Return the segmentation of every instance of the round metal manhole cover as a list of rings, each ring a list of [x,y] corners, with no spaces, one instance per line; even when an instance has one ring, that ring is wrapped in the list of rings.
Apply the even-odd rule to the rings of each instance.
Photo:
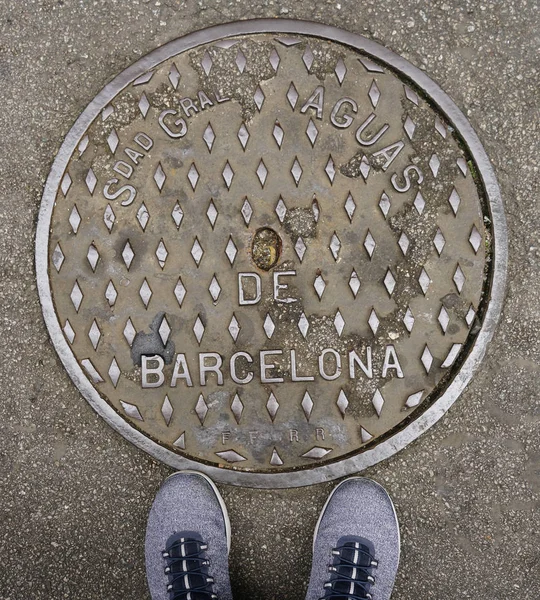
[[[43,199],[37,237],[37,272],[45,317],[56,349],[77,386],[92,404],[121,434],[171,466],[200,468],[222,481],[259,486],[294,486],[324,480],[358,470],[396,452],[438,419],[458,396],[484,352],[500,310],[506,257],[504,219],[498,189],[486,155],[463,115],[434,83],[404,60],[371,41],[332,28],[295,21],[249,21],[214,28],[182,38],[154,51],[121,74],[96,97],[70,131],[54,163]]]

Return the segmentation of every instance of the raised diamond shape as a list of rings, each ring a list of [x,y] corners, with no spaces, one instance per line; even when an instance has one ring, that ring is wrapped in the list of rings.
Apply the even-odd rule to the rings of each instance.
[[[444,361],[441,365],[441,368],[448,368],[452,366],[456,359],[462,347],[462,344],[456,343],[452,345],[452,346],[447,356]]]
[[[211,296],[215,304],[216,301],[217,302],[221,292],[221,287],[215,275],[214,275],[210,284],[209,288],[208,288]]]
[[[222,175],[228,189],[230,189],[234,175],[234,172],[229,162],[227,161],[222,173]]]
[[[264,187],[265,182],[267,178],[268,172],[268,171],[262,159],[261,159],[257,169],[256,173],[261,184],[261,187]]]
[[[446,138],[447,136],[447,129],[443,122],[442,121],[439,116],[435,116],[435,127],[436,131],[440,134],[442,138]]]
[[[66,337],[69,341],[72,344],[75,338],[75,332],[72,327],[69,321],[70,320],[66,320],[63,330]]]
[[[173,408],[167,395],[166,395],[162,404],[161,408],[161,412],[167,426],[169,426],[172,416],[173,412]]]
[[[376,245],[375,241],[369,230],[368,231],[366,237],[363,244],[370,258],[370,260],[373,255]]]
[[[409,100],[416,105],[420,104],[419,103],[419,99],[417,94],[411,88],[404,84],[404,88],[405,94],[408,100]]]
[[[431,282],[431,280],[429,276],[424,268],[422,268],[418,281],[422,290],[423,294],[426,295],[428,289]]]
[[[458,215],[457,214],[461,200],[459,195],[455,188],[454,187],[448,200],[448,201],[454,213],[454,215]]]
[[[349,404],[349,402],[343,390],[340,390],[336,404],[343,418],[345,417],[345,413],[347,408]]]
[[[146,118],[146,116],[150,107],[150,105],[147,96],[143,93],[140,99],[138,106],[143,118]]]
[[[274,466],[280,466],[284,464],[275,447],[274,446],[272,453],[271,459],[270,460],[270,464]]]
[[[314,219],[316,223],[319,221],[320,213],[320,208],[318,202],[316,198],[314,198],[312,202],[312,211]]]
[[[391,207],[391,203],[389,198],[385,192],[383,192],[380,199],[379,203],[379,207],[385,218],[385,220],[387,216],[390,208]]]
[[[107,138],[107,143],[109,147],[111,152],[114,154],[117,148],[119,143],[119,139],[116,130],[115,131],[114,127]]]
[[[203,139],[206,144],[209,151],[210,152],[211,152],[214,142],[215,138],[215,134],[210,122],[209,122],[203,134]]]
[[[112,105],[108,105],[101,111],[102,121],[104,122],[114,113],[114,109]]]
[[[411,310],[409,306],[403,318],[403,322],[408,332],[411,333],[412,329],[414,325],[415,319]]]
[[[161,165],[161,163],[159,163],[154,174],[154,180],[159,190],[161,191],[164,185],[166,178],[166,176]]]
[[[319,298],[319,300],[321,299],[323,294],[326,287],[326,283],[322,276],[323,275],[318,275],[315,280],[313,285],[314,285],[315,290]]]
[[[442,232],[439,227],[437,231],[435,236],[433,242],[439,255],[440,256],[443,249],[445,245],[446,241]]]
[[[468,326],[470,327],[474,320],[475,319],[476,313],[472,304],[471,305],[465,317],[465,320]]]
[[[355,270],[353,270],[350,277],[349,282],[349,286],[352,292],[355,299],[357,295],[361,285],[360,282],[358,275]]]
[[[103,220],[110,233],[112,229],[115,222],[115,214],[110,204],[108,204],[104,212]]]
[[[78,146],[79,156],[80,158],[87,148],[89,143],[89,136],[85,135],[81,140]]]
[[[383,282],[388,293],[390,297],[395,289],[396,281],[390,269],[388,269],[384,278]]]
[[[212,229],[214,228],[218,215],[218,212],[212,199],[211,198],[209,205],[209,206],[206,212],[207,217],[211,225]]]
[[[319,447],[315,447],[300,456],[304,458],[315,459],[321,459],[331,452],[332,452],[332,449],[325,448]]]
[[[334,71],[340,85],[341,85],[344,79],[347,72],[346,66],[345,65],[342,59],[340,58],[337,63]]]
[[[482,241],[482,237],[477,228],[473,225],[470,236],[469,237],[469,241],[476,255],[478,252]]]
[[[259,112],[261,111],[265,99],[265,95],[259,85],[256,90],[253,98]]]
[[[465,281],[465,277],[463,272],[459,264],[458,265],[454,274],[453,279],[454,282],[459,293],[461,293]]]
[[[193,331],[198,342],[200,344],[201,341],[205,331],[205,327],[200,317],[200,315],[198,315],[193,328]]]
[[[301,263],[302,261],[307,248],[304,242],[302,237],[298,237],[298,238],[295,245],[295,250],[300,260]]]
[[[447,333],[446,332],[450,319],[448,313],[445,308],[446,307],[442,306],[438,316],[438,321],[442,329],[443,333]]]
[[[275,48],[273,48],[269,58],[269,61],[273,69],[277,72],[279,64],[280,64],[280,58]]]
[[[162,269],[164,268],[165,264],[168,254],[168,252],[165,245],[163,241],[163,239],[161,239],[159,243],[155,253],[159,264]]]
[[[355,211],[356,209],[356,204],[350,192],[349,193],[346,200],[346,201],[344,205],[345,210],[351,222]]]
[[[177,228],[179,228],[181,223],[184,216],[183,210],[182,209],[179,203],[177,202],[173,208],[171,215],[175,223]]]
[[[333,183],[336,173],[334,161],[333,162],[332,156],[330,156],[326,165],[325,170],[326,173],[331,183]]]
[[[150,301],[152,295],[152,291],[146,279],[147,278],[145,278],[140,288],[139,293],[140,296],[142,301],[145,306],[145,308],[147,308]]]
[[[298,322],[298,328],[300,331],[303,337],[305,338],[309,329],[310,325],[308,320],[304,312],[302,312]]]
[[[240,327],[239,323],[234,314],[233,315],[229,324],[228,329],[229,332],[233,340],[236,342],[240,331]]]
[[[374,335],[376,335],[380,322],[380,321],[374,309],[372,309],[368,320],[368,324],[370,327]]]
[[[112,281],[110,280],[107,286],[105,293],[105,297],[107,300],[110,306],[112,306],[115,304],[117,297],[117,291]]]
[[[237,249],[232,238],[230,235],[225,251],[231,265],[232,266],[234,262],[237,253]]]
[[[283,223],[283,221],[287,212],[287,208],[282,198],[280,197],[277,203],[275,210],[276,213],[280,222]]]
[[[122,256],[125,264],[128,270],[129,270],[135,255],[132,248],[130,243],[128,239],[125,245],[122,252]]]
[[[186,294],[186,289],[182,282],[181,278],[179,278],[174,290],[174,293],[178,303],[180,307],[181,307]]]
[[[429,161],[429,166],[432,172],[434,177],[438,177],[437,176],[440,166],[440,161],[437,155],[438,154],[433,153]]]
[[[300,180],[302,175],[303,171],[299,162],[297,158],[296,157],[291,168],[291,173],[297,186],[298,186]]]
[[[331,239],[330,245],[329,247],[333,256],[336,261],[338,260],[339,254],[341,247],[341,242],[339,238],[336,233],[335,231]]]
[[[78,312],[83,299],[83,294],[81,289],[77,281],[75,281],[74,285],[71,292],[70,297],[76,312]]]
[[[268,313],[267,312],[266,317],[263,326],[263,328],[269,340],[272,336],[275,329],[275,325],[272,319]]]
[[[201,62],[201,65],[203,69],[205,74],[208,76],[212,68],[213,62],[212,58],[209,53],[210,52],[206,51]]]
[[[374,108],[376,108],[377,105],[381,96],[380,91],[375,81],[374,79],[369,90],[368,95]]]
[[[87,259],[91,267],[93,272],[95,272],[96,267],[100,257],[99,253],[97,249],[93,243],[89,246],[89,248],[87,254]]]
[[[133,419],[140,420],[138,421],[143,421],[143,418],[138,408],[133,404],[120,400],[120,403],[126,415]]]
[[[372,399],[372,404],[379,418],[382,411],[384,404],[384,399],[380,391],[377,389],[374,394],[373,398]]]
[[[87,173],[85,180],[86,185],[91,195],[93,195],[97,182],[97,179],[92,169],[90,168]]]
[[[168,341],[171,330],[170,326],[166,318],[166,316],[164,316],[159,327],[158,332],[161,338],[164,347],[165,345],[166,347]]]
[[[113,356],[113,358],[108,371],[108,374],[114,387],[116,388],[121,374],[121,372],[117,362],[115,358]]]
[[[63,253],[59,243],[58,242],[52,254],[52,261],[53,263],[58,273],[65,259],[65,257]]]
[[[202,259],[204,252],[204,251],[197,237],[196,237],[191,249],[191,254],[197,266],[198,267]]]
[[[457,159],[456,163],[462,174],[465,178],[467,175],[467,170],[468,172],[467,164],[466,160],[462,157],[461,157]]]
[[[311,118],[306,129],[306,134],[312,146],[313,147],[318,136],[319,132],[315,124]]]
[[[238,394],[235,394],[234,398],[231,404],[231,411],[233,414],[237,423],[238,424],[239,424],[244,408],[244,406],[239,397]]]
[[[409,395],[404,405],[408,408],[412,408],[419,405],[420,402],[422,398],[424,391],[424,390],[419,391],[413,394]]]
[[[95,350],[96,350],[101,336],[101,332],[99,328],[95,319],[94,319],[89,331],[88,336],[91,342],[94,349]]]
[[[314,56],[309,46],[307,46],[302,57],[302,59],[309,73],[314,60]]]
[[[76,234],[80,225],[81,221],[81,218],[76,206],[74,205],[72,210],[70,214],[69,221],[70,224],[74,233]]]
[[[143,231],[145,230],[147,224],[150,217],[149,213],[146,206],[143,201],[138,211],[136,216],[139,223]]]
[[[345,324],[345,322],[339,310],[338,309],[334,318],[334,326],[337,332],[339,337],[341,337]]]
[[[409,240],[405,232],[402,232],[398,241],[398,244],[404,256],[406,255],[410,244]]]
[[[237,54],[235,60],[235,62],[240,73],[243,73],[245,69],[247,63],[246,58],[244,54],[241,49],[238,49]]]
[[[149,82],[152,78],[154,74],[154,72],[152,71],[148,71],[150,72],[145,73],[137,78],[133,81],[133,85],[136,86],[144,84]]]
[[[426,344],[423,352],[421,357],[421,361],[426,371],[428,374],[430,370],[432,365],[433,359],[433,357],[427,345],[428,344]]]
[[[282,144],[284,136],[284,131],[278,122],[276,121],[275,125],[274,126],[272,134],[279,148],[281,149]]]
[[[373,439],[373,437],[367,430],[362,427],[360,429],[360,435],[362,444],[366,443],[372,439]]]
[[[199,179],[199,173],[196,167],[195,163],[192,163],[188,172],[187,176],[193,190],[195,190],[197,183]]]
[[[177,89],[179,81],[180,81],[180,74],[175,64],[173,63],[170,68],[168,77],[171,84],[175,90]]]
[[[136,331],[130,318],[129,317],[124,328],[123,333],[124,336],[129,346],[132,346],[132,344],[136,335]]]
[[[306,391],[303,397],[301,404],[303,411],[308,422],[309,422],[310,417],[313,409],[314,404],[308,392]]]
[[[294,110],[298,100],[299,95],[294,85],[295,84],[291,82],[287,94],[287,98],[292,109]]]
[[[423,212],[425,207],[425,201],[421,193],[417,191],[413,204],[417,211],[420,216]]]
[[[360,170],[361,174],[365,181],[366,180],[367,180],[370,170],[370,165],[368,160],[366,156],[364,155],[361,160],[360,165]]]
[[[237,136],[241,144],[243,149],[245,150],[247,144],[249,139],[250,135],[244,123],[243,123],[240,128],[238,132]]]
[[[407,134],[408,138],[412,140],[416,127],[415,123],[412,120],[408,115],[404,123],[404,129]]]
[[[64,196],[64,198],[67,194],[71,186],[72,182],[72,180],[68,172],[66,172],[66,173],[62,180],[61,185],[61,189]]]
[[[185,432],[183,432],[173,443],[174,446],[179,448],[181,449],[185,449]]]
[[[231,449],[231,450],[216,452],[215,454],[229,463],[234,463],[243,461],[248,460],[237,452]]]
[[[89,359],[82,359],[81,362],[85,369],[92,379],[93,383],[101,383],[104,381],[103,379],[92,363]]]
[[[249,225],[251,218],[252,218],[253,210],[247,198],[248,197],[246,197],[243,204],[241,209],[241,213],[245,222],[246,225]]]
[[[273,393],[270,393],[270,395],[266,404],[266,407],[271,419],[273,423],[276,415],[280,405],[279,404],[276,398]]]
[[[208,411],[208,406],[206,403],[202,394],[200,394],[197,403],[195,407],[195,411],[200,421],[201,425],[203,425]]]

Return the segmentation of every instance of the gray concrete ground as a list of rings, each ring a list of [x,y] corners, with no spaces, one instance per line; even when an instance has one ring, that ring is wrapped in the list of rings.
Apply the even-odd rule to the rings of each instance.
[[[146,516],[154,493],[169,471],[129,444],[95,415],[66,375],[49,341],[41,315],[34,279],[33,242],[42,187],[55,153],[77,115],[108,80],[141,55],[175,37],[209,25],[247,17],[299,17],[335,25],[374,38],[428,71],[470,118],[494,164],[502,189],[509,222],[510,264],[508,295],[502,322],[488,356],[476,378],[442,422],[401,453],[366,473],[387,487],[395,501],[403,532],[402,562],[393,598],[397,600],[474,598],[478,600],[540,599],[540,391],[536,381],[539,371],[540,310],[539,116],[539,8],[534,0],[477,1],[467,0],[309,1],[156,0],[0,0],[0,175],[1,353],[0,452],[0,596],[3,600],[148,598],[144,576],[143,541]],[[332,484],[294,490],[267,491],[222,487],[235,532],[231,558],[235,598],[297,600],[304,597],[309,569],[311,536],[316,517]]]

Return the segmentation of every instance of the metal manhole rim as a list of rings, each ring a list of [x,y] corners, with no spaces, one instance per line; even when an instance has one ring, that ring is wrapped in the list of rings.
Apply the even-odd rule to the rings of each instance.
[[[38,290],[45,322],[55,348],[72,381],[97,413],[126,439],[158,460],[176,469],[195,469],[205,473],[221,483],[260,488],[281,488],[298,487],[329,481],[364,469],[391,456],[406,446],[434,424],[446,413],[464,389],[482,360],[497,325],[503,305],[507,263],[507,230],[501,194],[492,165],[476,133],[462,112],[446,93],[422,71],[401,57],[374,41],[332,26],[306,21],[287,19],[255,19],[227,23],[194,32],[169,42],[147,54],[122,72],[103,88],[87,106],[66,135],[51,168],[43,193],[36,233],[36,270]],[[460,369],[442,395],[415,420],[374,448],[336,462],[307,469],[267,473],[243,471],[209,465],[183,457],[157,444],[126,422],[100,395],[87,378],[63,336],[53,303],[48,272],[49,229],[58,186],[73,152],[87,128],[111,100],[136,78],[174,55],[222,38],[265,33],[309,35],[336,42],[367,53],[415,83],[436,105],[458,132],[475,162],[488,200],[493,237],[492,280],[486,312],[480,329]]]

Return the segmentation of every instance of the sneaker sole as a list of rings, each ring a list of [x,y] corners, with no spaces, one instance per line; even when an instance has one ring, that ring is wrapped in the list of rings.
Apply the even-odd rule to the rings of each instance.
[[[217,487],[210,477],[200,472],[192,470],[182,470],[174,473],[167,477],[165,481],[166,481],[180,474],[189,474],[196,475],[206,480],[211,487],[220,505],[223,515],[225,524],[227,547],[227,551],[230,552],[231,540],[231,528],[230,521],[226,505]]]

